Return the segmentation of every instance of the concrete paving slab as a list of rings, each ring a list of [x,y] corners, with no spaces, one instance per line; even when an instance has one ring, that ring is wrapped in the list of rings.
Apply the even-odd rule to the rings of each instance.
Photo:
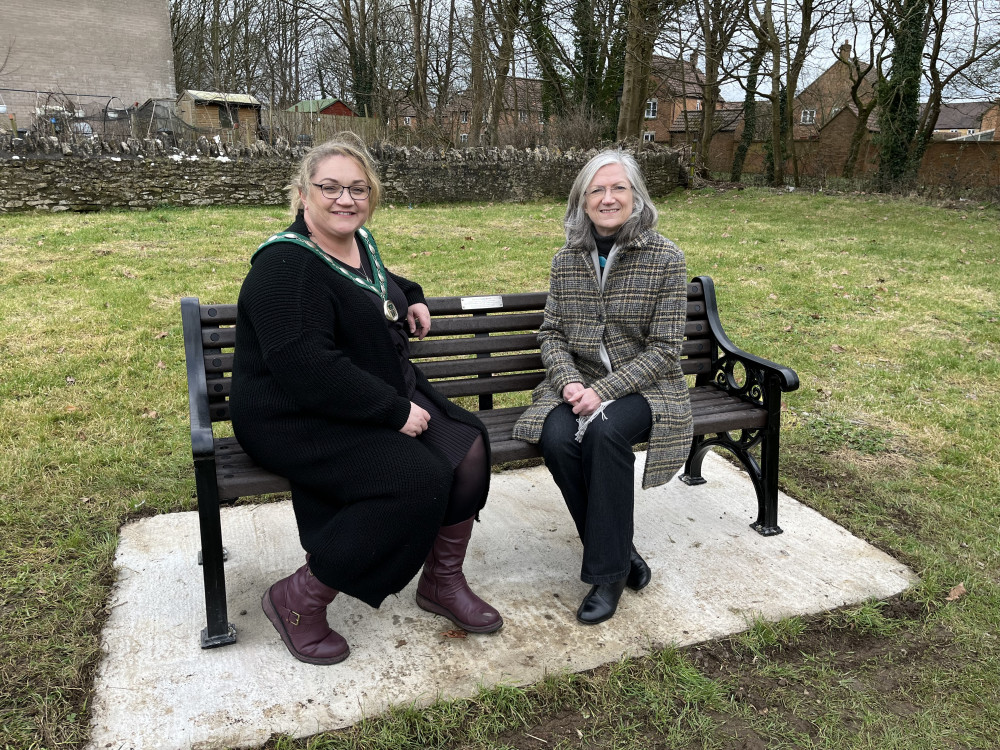
[[[260,609],[259,598],[270,583],[297,568],[303,559],[289,502],[224,509],[223,534],[230,555],[227,571],[229,613],[238,630],[238,643],[207,651],[198,647],[204,607],[196,512],[178,513],[144,519],[123,528],[115,563],[118,575],[103,636],[106,654],[98,670],[89,750],[211,749],[262,745],[273,732],[301,737],[354,724],[393,705],[425,705],[437,699],[474,695],[482,686],[532,684],[553,673],[581,671],[670,644],[687,645],[743,631],[754,617],[776,620],[896,594],[918,581],[909,569],[793,499],[779,496],[779,522],[786,533],[765,539],[748,528],[757,504],[747,475],[716,456],[708,455],[703,472],[709,484],[691,488],[676,480],[648,492],[637,489],[645,454],[637,455],[636,545],[654,570],[651,584],[638,595],[627,590],[615,618],[599,626],[581,626],[574,613],[589,587],[579,581],[580,543],[560,497],[544,466],[494,475],[490,500],[475,531],[465,569],[476,590],[501,611],[506,625],[498,634],[449,638],[450,622],[420,610],[414,602],[415,581],[376,611],[348,597],[339,597],[330,608],[330,623],[351,643],[352,655],[342,664],[323,668],[299,663],[290,656]]]

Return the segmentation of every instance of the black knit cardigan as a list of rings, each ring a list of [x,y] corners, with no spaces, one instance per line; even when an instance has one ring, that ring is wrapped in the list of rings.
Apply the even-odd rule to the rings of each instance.
[[[362,290],[307,249],[290,243],[274,243],[256,255],[238,296],[237,339],[230,403],[235,434],[249,455],[260,465],[289,479],[301,544],[312,555],[311,569],[323,583],[376,606],[388,595],[401,590],[417,571],[429,551],[446,510],[451,481],[451,467],[441,453],[398,431],[406,422],[410,408],[399,356],[381,311]],[[477,418],[439,395],[416,367],[417,388],[450,417],[478,427],[488,445],[486,430]],[[392,274],[409,305],[425,301],[420,285]],[[302,217],[288,229],[307,234]]]

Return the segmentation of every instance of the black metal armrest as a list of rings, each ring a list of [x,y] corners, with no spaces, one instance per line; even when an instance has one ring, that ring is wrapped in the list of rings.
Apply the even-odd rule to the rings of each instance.
[[[214,456],[214,444],[212,426],[209,410],[207,383],[204,366],[204,350],[201,332],[201,322],[200,303],[198,298],[185,297],[181,301],[181,311],[189,396],[189,409],[191,425],[191,439],[193,458],[198,459],[210,458]]]
[[[799,386],[799,378],[794,370],[749,353],[736,346],[725,333],[720,320],[713,280],[707,276],[700,276],[692,280],[703,285],[706,308],[706,315],[711,332],[719,347],[728,358],[738,360],[749,371],[759,371],[765,378],[772,377],[776,379],[782,392],[795,391]]]

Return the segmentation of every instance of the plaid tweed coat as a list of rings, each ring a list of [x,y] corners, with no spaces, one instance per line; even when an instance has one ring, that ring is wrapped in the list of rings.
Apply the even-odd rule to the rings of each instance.
[[[649,403],[653,418],[642,488],[653,487],[667,482],[685,462],[692,438],[692,423],[688,387],[680,366],[680,352],[686,317],[686,268],[683,253],[675,244],[650,228],[629,245],[619,249],[611,267],[606,269],[605,289],[601,293],[590,250],[564,247],[554,257],[543,323],[538,335],[547,378],[533,390],[532,404],[515,425],[513,437],[537,444],[547,414],[562,402],[561,391],[570,382],[581,382],[595,390],[602,402],[640,392]],[[599,354],[602,339],[611,361],[612,370],[609,374]]]

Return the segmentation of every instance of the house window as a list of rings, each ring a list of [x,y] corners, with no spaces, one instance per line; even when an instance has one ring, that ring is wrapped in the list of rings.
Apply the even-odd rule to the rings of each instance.
[[[225,128],[232,128],[234,121],[233,114],[227,105],[222,105],[218,108],[220,127]]]
[[[695,103],[695,111],[701,111],[703,107],[703,102],[700,100],[696,100]]]
[[[800,120],[801,124],[815,124],[816,109],[802,109],[801,116]]]
[[[469,121],[469,111],[462,111],[460,114],[460,122],[463,124],[467,124]]]
[[[527,123],[529,118],[527,110],[519,110],[519,121],[522,123]]]
[[[840,107],[835,107],[831,109],[831,118],[840,112],[842,108]]]
[[[645,115],[645,119],[656,119],[657,115],[657,106],[658,104],[657,99],[649,99],[646,104]]]
[[[971,128],[967,130],[968,135],[969,134],[975,134],[977,131],[974,129]]]
[[[467,144],[468,142],[469,136],[467,133],[463,133],[459,135],[459,142],[463,144]]]
[[[655,141],[655,133],[652,131],[646,131],[643,135],[643,141],[651,143]]]
[[[410,126],[411,122],[411,117],[406,116],[408,117],[403,117],[403,124],[406,126]]]

